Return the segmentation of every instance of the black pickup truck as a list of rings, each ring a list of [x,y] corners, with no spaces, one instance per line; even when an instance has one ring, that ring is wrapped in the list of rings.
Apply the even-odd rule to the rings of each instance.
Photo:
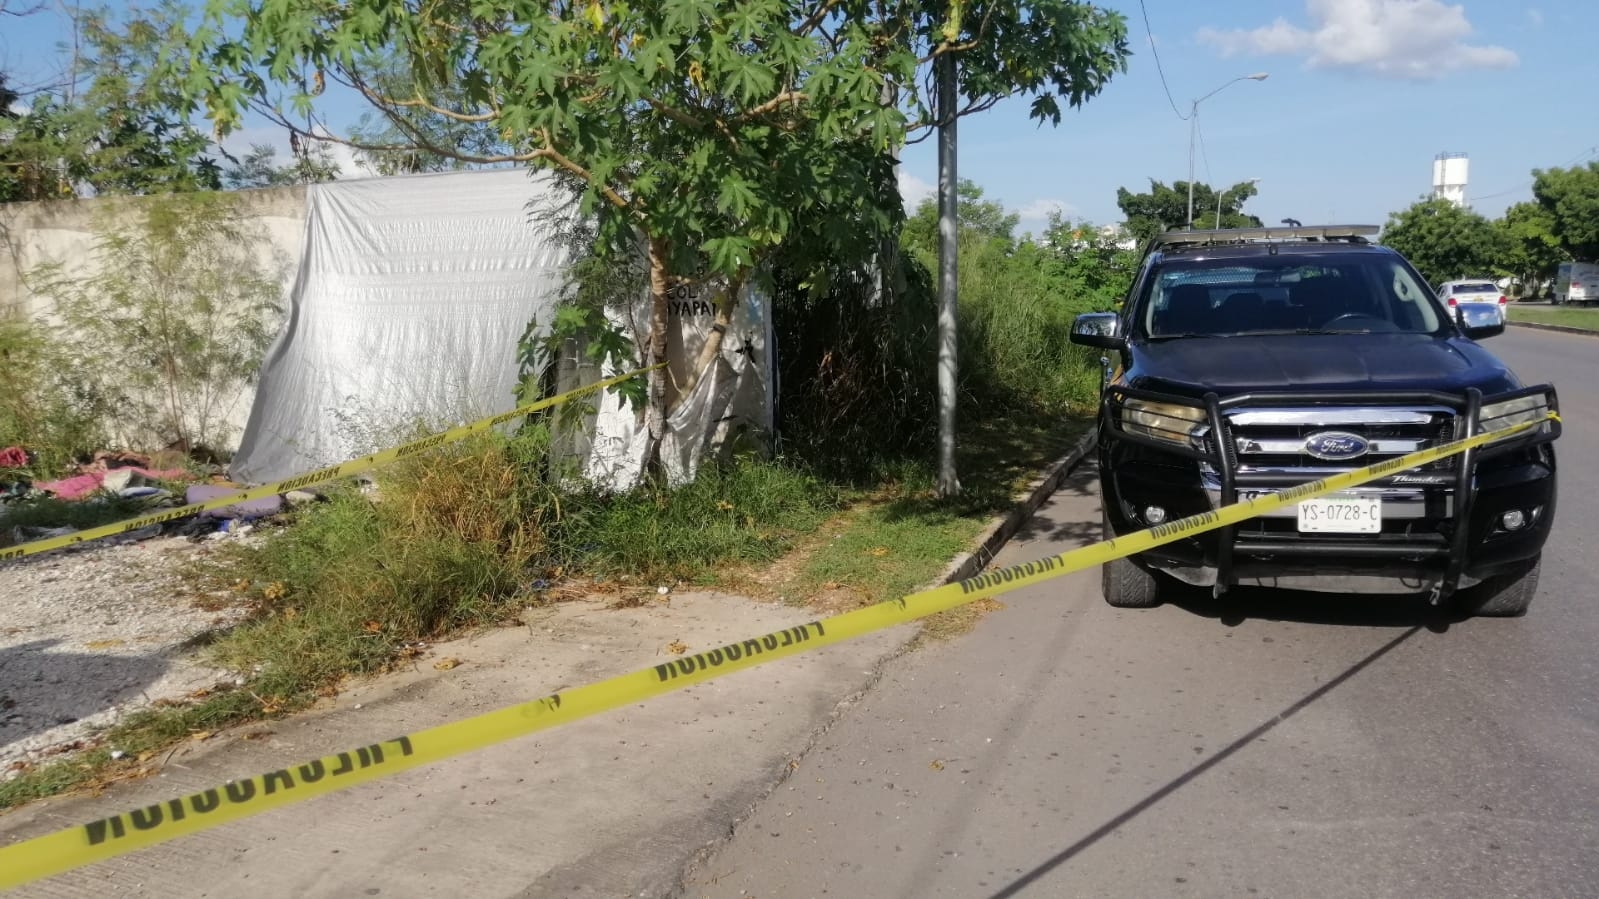
[[[1373,225],[1170,232],[1154,242],[1119,313],[1080,315],[1073,327],[1072,341],[1108,351],[1098,437],[1105,535],[1110,538],[1459,438],[1547,418],[1558,402],[1551,385],[1528,387],[1477,341],[1504,331],[1503,312],[1485,309],[1478,320],[1443,305],[1409,262],[1393,250],[1368,242]],[[1342,593],[1416,594],[1459,603],[1469,615],[1523,615],[1536,590],[1541,555],[1556,509],[1555,420],[1530,432],[1347,491],[1186,539],[1104,566],[1104,598],[1115,607],[1157,606],[1178,581],[1220,593],[1237,584]]]

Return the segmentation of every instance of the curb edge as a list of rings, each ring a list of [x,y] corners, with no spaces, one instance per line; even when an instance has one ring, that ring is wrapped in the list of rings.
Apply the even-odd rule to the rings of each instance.
[[[1049,464],[1041,475],[1032,482],[1010,511],[995,518],[984,530],[978,539],[976,548],[955,558],[936,582],[941,585],[969,578],[983,570],[1026,522],[1055,492],[1068,474],[1093,451],[1097,438],[1097,426],[1091,424],[1086,431],[1066,453]]]
[[[1520,322],[1510,321],[1506,324],[1512,327],[1534,330],[1550,331],[1574,334],[1592,337],[1599,337],[1599,330],[1579,328],[1575,327],[1528,322]]]

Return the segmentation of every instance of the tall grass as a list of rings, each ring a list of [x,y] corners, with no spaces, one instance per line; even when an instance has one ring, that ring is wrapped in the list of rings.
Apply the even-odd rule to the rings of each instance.
[[[1071,326],[1077,314],[1091,310],[1094,298],[1073,292],[1052,270],[1055,264],[1045,250],[1027,241],[1011,248],[999,241],[973,241],[963,243],[960,256],[960,354],[968,411],[981,413],[1002,410],[1064,413],[1093,408],[1100,382],[1097,354],[1070,343]]]
[[[235,669],[259,672],[264,689],[286,695],[327,684],[345,675],[381,669],[404,643],[436,638],[456,628],[500,617],[525,584],[529,567],[546,550],[545,522],[554,506],[537,473],[535,442],[484,436],[399,462],[378,473],[379,501],[355,491],[334,494],[330,502],[310,509],[257,547],[236,551],[212,577],[244,584],[256,604],[256,618],[219,641],[214,650],[219,661]]]
[[[799,469],[782,463],[743,460],[722,468],[711,468],[691,483],[673,490],[650,485],[615,497],[593,494],[569,498],[558,529],[561,545],[559,556],[564,567],[605,575],[628,574],[656,582],[706,581],[719,565],[729,562],[760,562],[773,560],[790,548],[795,537],[816,529],[842,502],[841,492]]]
[[[875,481],[906,458],[921,458],[934,443],[936,416],[936,306],[930,273],[911,253],[887,254],[876,260],[882,274],[862,260],[829,259],[819,274],[814,259],[795,249],[779,256],[774,274],[775,294],[774,311],[780,393],[776,423],[784,451],[831,477],[863,484]]]
[[[377,500],[351,489],[305,511],[258,546],[235,549],[205,575],[215,585],[233,584],[255,603],[253,619],[220,639],[213,648],[217,661],[235,670],[254,672],[260,692],[287,699],[332,684],[344,676],[375,671],[390,663],[407,643],[436,640],[460,628],[502,620],[526,604],[539,602],[538,582],[575,577],[629,575],[651,582],[704,581],[721,564],[772,560],[787,549],[795,535],[815,528],[841,502],[837,491],[799,470],[779,463],[748,461],[709,470],[693,483],[674,490],[652,485],[617,495],[561,492],[544,476],[548,438],[537,428],[515,436],[485,435],[400,462],[379,472]]]
[[[41,326],[31,321],[5,318],[0,312],[0,447],[19,445],[32,452],[34,460],[25,473],[38,480],[63,475],[75,461],[105,446],[106,432],[99,422],[112,411],[111,405],[92,388],[75,377],[76,372]]]

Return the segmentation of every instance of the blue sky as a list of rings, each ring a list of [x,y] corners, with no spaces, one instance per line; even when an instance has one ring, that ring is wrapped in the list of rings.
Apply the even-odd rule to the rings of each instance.
[[[1145,0],[1159,58],[1178,109],[1187,114],[1191,100],[1241,75],[1267,71],[1266,81],[1238,81],[1202,103],[1199,118],[1203,149],[1196,162],[1197,179],[1223,185],[1258,177],[1260,194],[1246,208],[1267,221],[1380,223],[1429,189],[1433,156],[1444,151],[1469,153],[1469,194],[1476,209],[1493,217],[1530,194],[1530,169],[1571,164],[1599,156],[1599,52],[1599,4],[1589,0],[1532,0],[1530,7],[1494,0]],[[1059,128],[1040,127],[1026,119],[1026,100],[1016,99],[961,123],[960,173],[1023,216],[1023,229],[1037,229],[1051,208],[1099,223],[1117,221],[1116,188],[1187,179],[1189,128],[1166,99],[1137,0],[1110,0],[1105,4],[1127,15],[1134,54],[1128,70],[1081,109],[1068,112]],[[0,64],[19,74],[49,66],[59,27],[54,17],[0,18]],[[910,204],[927,194],[936,177],[936,150],[931,140],[906,150],[901,183]],[[256,139],[285,144],[284,136],[257,130],[229,141],[237,149]]]
[[[1237,76],[1267,71],[1267,80],[1234,83],[1198,107],[1204,154],[1195,162],[1198,180],[1226,185],[1257,177],[1259,193],[1246,208],[1270,224],[1289,216],[1305,222],[1377,223],[1430,189],[1432,159],[1442,151],[1469,153],[1469,194],[1477,211],[1496,217],[1511,203],[1530,198],[1530,170],[1599,157],[1599,52],[1599,4],[1589,0],[1534,0],[1529,8],[1499,0],[1211,0],[1144,0],[1162,67],[1178,108],[1186,115],[1191,101]],[[1014,100],[961,125],[960,174],[1024,215],[1023,228],[1038,227],[1047,209],[1059,203],[1071,215],[1102,223],[1120,219],[1114,196],[1118,185],[1141,190],[1151,177],[1168,183],[1188,178],[1189,126],[1174,113],[1162,87],[1137,0],[1108,0],[1128,18],[1133,55],[1127,72],[1054,129],[1029,123],[1024,101]],[[911,196],[936,182],[936,148],[927,141],[904,156],[902,187]]]

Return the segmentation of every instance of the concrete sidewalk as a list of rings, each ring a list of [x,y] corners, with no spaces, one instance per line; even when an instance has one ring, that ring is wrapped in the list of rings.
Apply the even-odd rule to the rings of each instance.
[[[29,897],[404,896],[463,894],[478,896],[660,896],[674,892],[684,871],[797,766],[797,761],[918,632],[907,625],[731,675],[630,707],[209,830],[24,887],[12,895]],[[470,716],[676,658],[670,647],[680,640],[690,653],[814,620],[815,611],[721,594],[677,594],[660,603],[625,610],[578,602],[529,612],[521,624],[438,646],[414,668],[352,689],[320,711],[234,731],[177,749],[155,777],[116,786],[101,796],[48,801],[0,817],[0,843],[12,843],[274,769]],[[968,576],[990,558],[1091,447],[1091,435],[1039,477],[1010,513],[989,526],[970,555],[955,560],[945,578]],[[460,659],[459,666],[439,671],[431,663],[442,658]]]

